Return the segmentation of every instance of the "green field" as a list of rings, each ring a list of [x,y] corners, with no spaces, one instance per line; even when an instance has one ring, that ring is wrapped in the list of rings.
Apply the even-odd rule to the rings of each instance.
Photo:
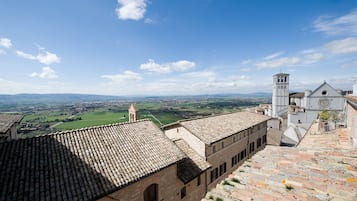
[[[115,123],[124,122],[128,121],[127,114],[126,112],[113,112],[102,110],[98,110],[91,112],[87,112],[77,117],[81,117],[81,120],[79,120],[68,122],[64,122],[64,123],[57,126],[56,127],[57,129],[62,130],[76,129],[86,127],[87,127],[110,124]]]
[[[53,108],[35,111],[26,115],[20,125],[19,133],[27,136],[31,136],[44,134],[59,131],[69,130],[115,123],[126,122],[128,121],[128,114],[127,110],[130,104],[109,105],[103,104],[101,105],[91,106],[77,109],[72,107],[58,106],[57,108]],[[174,100],[168,101],[139,102],[137,105],[140,115],[140,119],[151,119],[159,128],[163,125],[168,124],[184,119],[188,119],[238,111],[245,107],[257,105],[259,102],[233,99],[223,99],[218,100],[206,100],[178,101]]]

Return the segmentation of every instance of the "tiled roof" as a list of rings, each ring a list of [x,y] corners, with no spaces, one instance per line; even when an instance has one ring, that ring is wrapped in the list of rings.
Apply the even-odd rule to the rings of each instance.
[[[178,163],[178,177],[185,183],[187,183],[198,176],[200,174],[211,166],[208,162],[206,162],[204,158],[203,158],[188,145],[184,140],[180,139],[175,141],[174,142],[188,157]]]
[[[316,134],[317,130],[312,131],[302,141],[298,147],[267,146],[262,150],[255,154],[251,159],[247,160],[235,171],[226,179],[208,192],[206,196],[202,201],[211,201],[210,197],[215,199],[219,197],[222,200],[243,200],[245,201],[256,200],[313,201],[332,200],[357,201],[357,150],[352,148],[347,132],[339,129],[336,133],[331,132],[327,134]],[[228,182],[234,186],[224,185]]]
[[[23,115],[6,114],[0,114],[0,133],[4,133],[8,131],[14,123],[17,123],[21,121],[23,117]]]
[[[31,138],[0,143],[0,200],[92,200],[112,192],[175,163],[185,158],[184,153],[172,142],[150,121],[141,121],[133,123],[126,123],[95,127],[69,131]]]
[[[271,118],[266,116],[255,113],[247,112],[235,112],[237,113],[232,113],[220,115],[198,119],[182,121],[179,122],[180,124],[191,132],[206,144],[210,144],[217,141],[239,132],[259,123],[266,121]]]

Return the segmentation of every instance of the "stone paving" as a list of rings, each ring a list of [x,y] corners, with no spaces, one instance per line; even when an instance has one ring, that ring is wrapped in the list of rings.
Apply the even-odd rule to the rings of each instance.
[[[313,125],[309,132],[297,147],[288,147],[268,146],[243,164],[226,179],[208,192],[202,201],[227,201],[240,200],[249,201],[256,200],[260,201],[265,200],[307,200],[316,201],[321,200],[325,201],[332,200],[357,200],[357,150],[352,148],[351,144],[344,129],[339,129],[335,132],[323,133],[317,133],[317,126]]]

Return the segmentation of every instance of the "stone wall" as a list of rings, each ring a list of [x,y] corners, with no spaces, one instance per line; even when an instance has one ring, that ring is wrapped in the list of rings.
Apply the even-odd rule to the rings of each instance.
[[[123,188],[100,199],[100,201],[111,201],[115,200],[126,201],[144,201],[144,192],[146,188],[153,184],[158,184],[158,201],[193,201],[200,200],[205,195],[206,189],[205,185],[206,185],[204,178],[205,178],[205,172],[201,176],[201,184],[197,187],[197,178],[184,185],[182,181],[178,179],[177,174],[177,168],[176,163],[156,173],[129,185],[129,186]],[[181,198],[181,189],[186,186],[186,196],[183,198]]]

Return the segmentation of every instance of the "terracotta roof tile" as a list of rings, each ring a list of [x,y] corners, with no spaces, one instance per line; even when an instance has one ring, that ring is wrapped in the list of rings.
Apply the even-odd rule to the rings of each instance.
[[[188,145],[184,140],[180,139],[173,142],[189,157],[182,160],[178,163],[178,176],[184,183],[188,183],[190,181],[195,178],[204,171],[211,167],[211,165]]]
[[[185,157],[184,153],[172,142],[150,121],[141,121],[133,123],[116,124],[69,131],[31,138],[0,143],[0,185],[2,189],[0,193],[0,200],[92,200],[112,192],[181,160]]]
[[[239,132],[259,123],[266,121],[271,118],[266,116],[255,113],[247,112],[235,112],[237,113],[232,113],[203,118],[199,119],[189,120],[179,122],[180,124],[191,132],[205,143],[210,144],[217,141]]]

